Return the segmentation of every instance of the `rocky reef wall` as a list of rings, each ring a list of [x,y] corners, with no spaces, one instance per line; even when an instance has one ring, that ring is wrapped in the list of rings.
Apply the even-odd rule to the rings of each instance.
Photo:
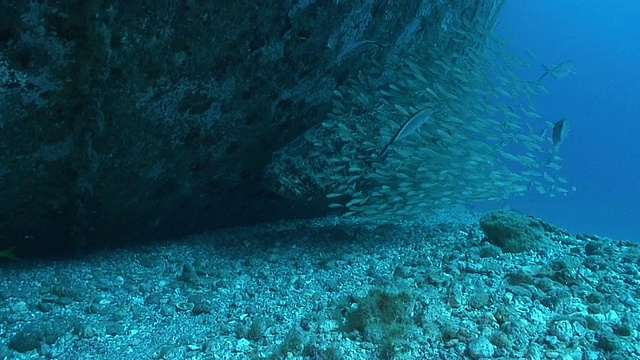
[[[264,187],[262,175],[274,152],[327,118],[335,90],[358,72],[360,63],[439,41],[449,22],[456,18],[479,19],[494,24],[502,2],[487,0],[460,1],[318,0],[244,1],[115,1],[83,0],[18,2],[5,0],[0,2],[0,248],[16,247],[16,253],[46,254],[55,251],[111,245],[148,238],[175,236],[216,227],[322,213],[326,209],[281,198]],[[363,53],[353,45],[362,40],[378,44]]]

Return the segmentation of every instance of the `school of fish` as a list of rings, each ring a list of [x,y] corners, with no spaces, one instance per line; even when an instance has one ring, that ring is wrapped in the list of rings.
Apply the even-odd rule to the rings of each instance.
[[[475,201],[504,199],[534,191],[551,196],[563,195],[575,190],[559,173],[562,163],[558,148],[568,132],[568,121],[548,122],[535,109],[534,96],[548,92],[542,82],[523,79],[517,72],[518,68],[530,66],[512,51],[504,40],[494,35],[492,31],[472,31],[476,24],[461,22],[458,27],[451,23],[446,33],[448,39],[439,46],[430,44],[415,48],[407,53],[389,56],[382,62],[372,61],[345,84],[336,89],[331,112],[326,120],[274,155],[264,172],[271,189],[285,197],[308,200],[325,199],[329,207],[338,210],[346,216],[357,215],[380,221],[392,221],[421,212],[454,205],[466,205]],[[573,71],[573,66],[565,65],[563,70]],[[369,46],[372,41],[360,42]]]

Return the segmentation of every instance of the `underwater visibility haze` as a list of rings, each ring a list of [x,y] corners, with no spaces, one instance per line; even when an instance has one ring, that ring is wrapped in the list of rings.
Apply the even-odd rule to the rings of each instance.
[[[62,0],[58,1],[0,1],[0,359],[102,359],[339,360],[640,359],[640,145],[640,38],[637,34],[638,1],[449,0],[99,1]]]
[[[614,238],[640,241],[640,103],[639,99],[640,89],[640,40],[637,29],[637,20],[640,16],[640,3],[630,0],[610,2],[594,1],[546,1],[525,0],[506,2],[500,22],[509,30],[502,33],[520,53],[530,52],[535,55],[531,68],[522,75],[534,80],[544,73],[543,65],[572,61],[575,66],[575,73],[559,79],[549,77],[542,80],[551,92],[536,99],[536,105],[545,118],[554,121],[565,117],[571,120],[571,132],[559,151],[564,160],[562,172],[578,190],[567,196],[551,198],[533,195],[513,199],[508,203],[515,209],[544,218],[575,232],[594,233]]]

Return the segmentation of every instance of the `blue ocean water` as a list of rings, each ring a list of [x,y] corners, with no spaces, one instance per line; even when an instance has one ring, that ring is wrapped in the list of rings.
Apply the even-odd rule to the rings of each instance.
[[[578,190],[568,195],[552,198],[535,194],[511,200],[509,204],[514,209],[537,216],[573,232],[587,233],[640,242],[640,38],[637,22],[640,17],[640,2],[633,0],[602,1],[574,0],[542,1],[536,0],[508,1],[503,13],[501,34],[507,38],[518,53],[533,52],[540,64],[534,64],[522,74],[534,81],[543,73],[543,64],[549,65],[568,60],[575,62],[576,74],[559,79],[543,79],[551,94],[537,96],[536,104],[540,114],[552,123],[566,116],[571,121],[571,132],[558,151],[564,159],[562,173]]]

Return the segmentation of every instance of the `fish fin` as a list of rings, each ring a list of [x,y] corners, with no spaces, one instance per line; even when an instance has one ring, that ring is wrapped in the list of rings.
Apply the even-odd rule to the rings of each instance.
[[[547,77],[550,73],[550,68],[548,66],[544,65],[542,65],[543,69],[544,69],[544,73],[539,77],[538,81],[540,81]]]

